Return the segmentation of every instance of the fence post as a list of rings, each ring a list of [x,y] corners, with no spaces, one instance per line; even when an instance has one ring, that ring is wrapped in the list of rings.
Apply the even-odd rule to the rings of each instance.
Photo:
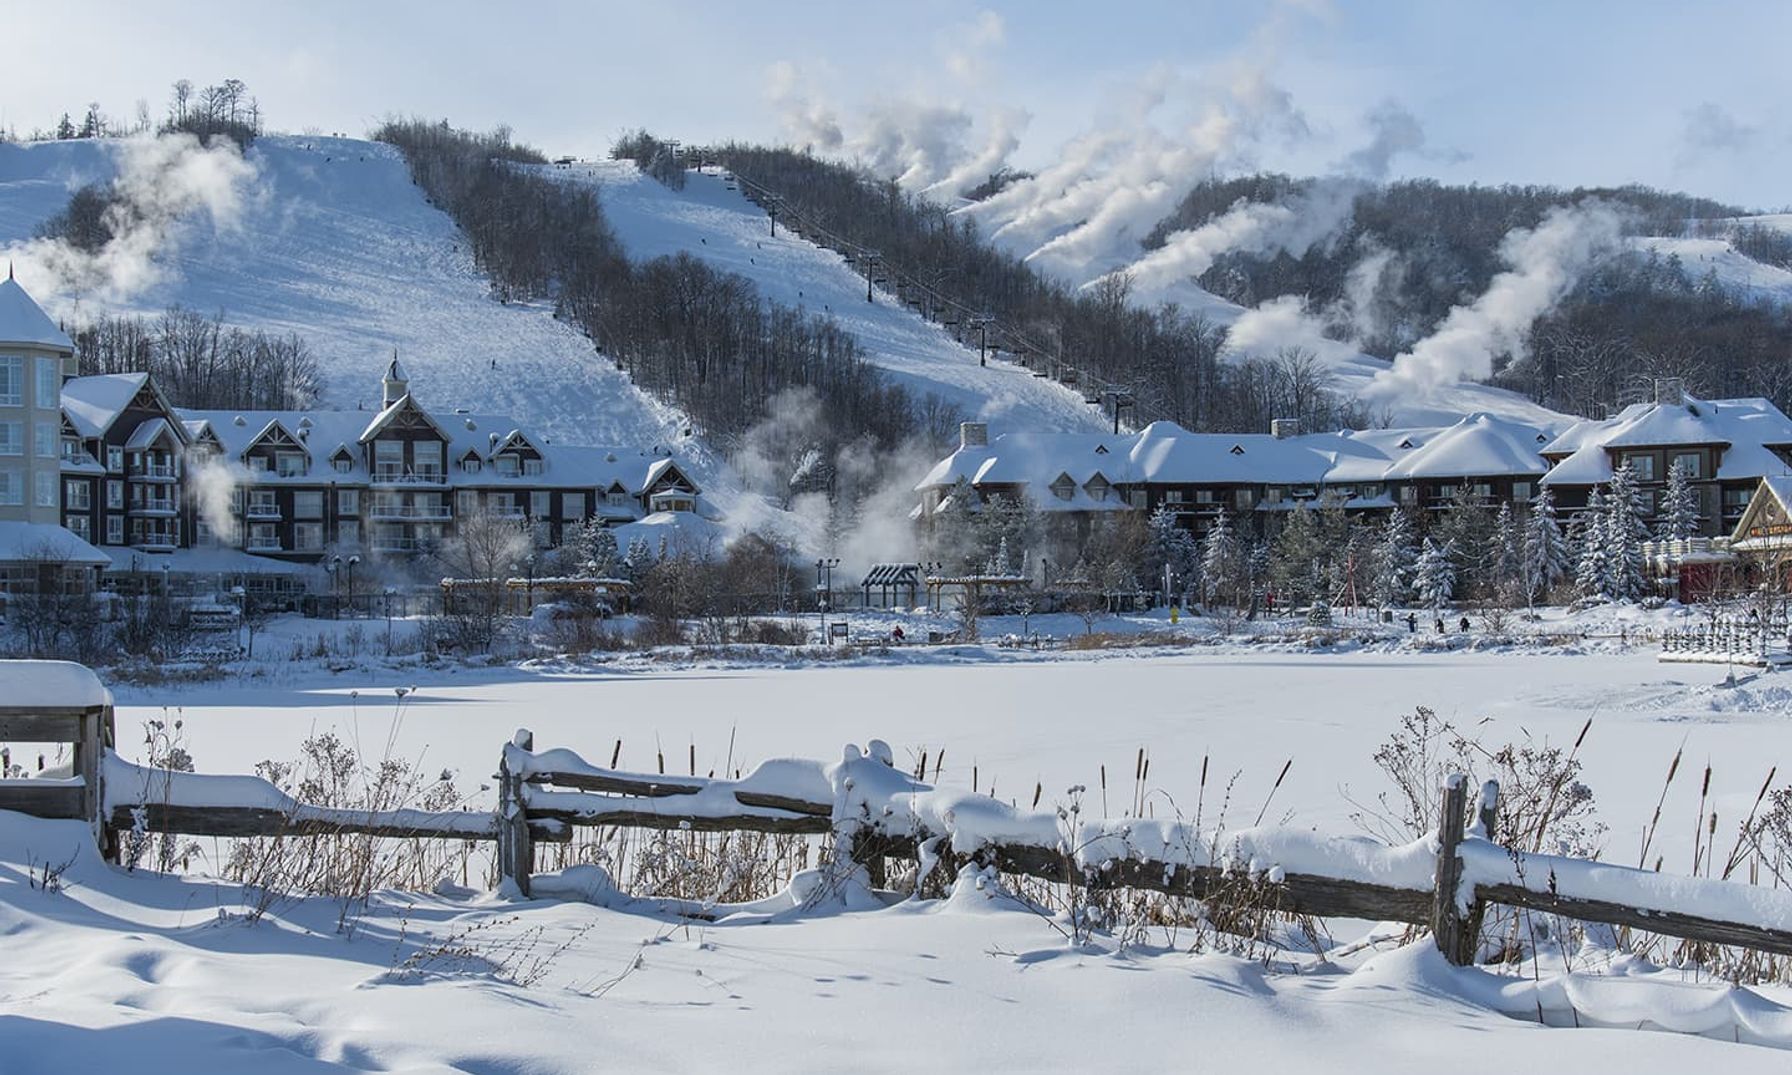
[[[521,896],[529,897],[534,854],[523,797],[523,780],[520,774],[511,773],[506,752],[501,756],[498,774],[499,794],[497,817],[497,858],[500,880],[512,880]],[[533,736],[527,729],[519,729],[512,743],[525,751],[533,750]]]
[[[1431,924],[1436,945],[1452,965],[1463,966],[1472,963],[1478,936],[1469,930],[1470,915],[1464,913],[1457,900],[1462,874],[1459,847],[1464,837],[1467,782],[1462,774],[1451,774],[1444,783],[1438,838],[1439,843]]]

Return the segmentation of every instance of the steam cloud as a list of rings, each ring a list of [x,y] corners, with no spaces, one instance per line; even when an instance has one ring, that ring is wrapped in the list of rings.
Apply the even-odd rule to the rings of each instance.
[[[242,465],[197,453],[187,456],[187,494],[193,502],[200,518],[220,541],[234,545],[240,536],[237,518],[232,509],[233,491],[249,482],[250,476]]]
[[[34,239],[0,250],[30,279],[39,301],[61,306],[82,297],[123,304],[165,279],[167,257],[177,248],[183,225],[200,216],[219,229],[238,227],[259,169],[226,139],[203,147],[195,137],[183,132],[156,136],[144,135],[123,141],[116,146],[117,175],[112,186],[118,201],[105,211],[111,238],[98,251],[90,253],[59,239]]]
[[[1551,210],[1535,229],[1514,229],[1501,240],[1500,257],[1510,268],[1494,277],[1487,290],[1471,304],[1454,307],[1435,332],[1395,359],[1392,367],[1376,376],[1367,393],[1384,398],[1400,395],[1423,399],[1443,386],[1465,379],[1484,379],[1492,374],[1495,355],[1520,352],[1527,327],[1557,304],[1599,257],[1618,244],[1621,220],[1618,210],[1605,203],[1591,201]]]

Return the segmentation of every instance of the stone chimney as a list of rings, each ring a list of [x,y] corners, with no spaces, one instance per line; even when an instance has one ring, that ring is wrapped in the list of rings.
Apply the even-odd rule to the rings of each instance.
[[[1685,402],[1685,386],[1683,377],[1654,378],[1654,392],[1655,402],[1659,405],[1683,406]]]
[[[1271,433],[1274,438],[1279,440],[1294,437],[1300,434],[1299,420],[1295,418],[1278,418],[1271,421]]]
[[[960,427],[961,439],[961,448],[984,447],[988,446],[988,424],[980,422],[963,422]]]

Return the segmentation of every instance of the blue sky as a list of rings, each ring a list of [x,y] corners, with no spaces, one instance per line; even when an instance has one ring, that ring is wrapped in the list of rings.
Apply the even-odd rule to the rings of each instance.
[[[245,78],[276,129],[364,132],[388,112],[419,113],[481,128],[503,121],[550,152],[600,153],[618,131],[640,125],[685,140],[778,138],[787,133],[791,97],[840,126],[845,154],[862,145],[877,116],[899,116],[923,103],[965,118],[964,151],[977,147],[997,114],[1028,117],[1014,162],[1035,168],[1055,158],[1065,140],[1119,121],[1144,84],[1170,87],[1147,121],[1173,141],[1216,86],[1252,83],[1285,95],[1288,115],[1232,157],[1234,164],[1320,172],[1364,142],[1368,112],[1391,101],[1423,125],[1425,147],[1396,158],[1392,171],[1460,181],[1605,184],[1638,181],[1768,208],[1792,204],[1792,69],[1782,53],[1792,37],[1792,3],[1354,3],[1305,0],[1253,5],[1211,2],[953,4],[929,0],[883,5],[823,3],[533,3],[515,15],[502,4],[317,1],[308,4],[138,3],[8,4],[0,122],[24,132],[97,99],[109,114],[128,117],[141,97],[159,114],[172,79]]]

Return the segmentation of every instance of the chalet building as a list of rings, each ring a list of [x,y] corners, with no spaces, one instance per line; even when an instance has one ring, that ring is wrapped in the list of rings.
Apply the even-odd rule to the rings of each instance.
[[[670,521],[707,510],[697,484],[663,451],[558,445],[522,429],[506,417],[428,410],[412,395],[402,365],[394,358],[381,381],[381,406],[375,411],[261,411],[189,410],[172,408],[146,373],[73,378],[63,388],[61,431],[62,522],[73,534],[92,539],[119,577],[157,574],[280,577],[311,583],[324,557],[353,556],[410,561],[450,540],[457,520],[482,511],[527,521],[541,550],[556,547],[590,518],[611,526]]]
[[[75,370],[74,347],[68,336],[51,320],[14,279],[10,270],[0,285],[0,593],[36,592],[47,587],[87,587],[107,558],[88,542],[89,532],[64,527],[62,463],[64,429],[60,398],[64,382]]]
[[[1630,406],[1610,419],[1579,422],[1543,447],[1542,454],[1551,466],[1542,483],[1551,487],[1565,516],[1585,506],[1593,486],[1609,481],[1616,469],[1628,461],[1637,475],[1650,523],[1661,504],[1669,470],[1677,461],[1687,470],[1697,497],[1701,536],[1727,535],[1736,527],[1762,478],[1792,473],[1792,421],[1767,399],[1751,398],[1705,401],[1687,395],[1680,379],[1657,380],[1654,401]]]
[[[1261,523],[1300,504],[1337,506],[1352,512],[1386,512],[1399,505],[1430,514],[1444,509],[1464,490],[1477,499],[1529,502],[1547,466],[1537,451],[1550,438],[1530,426],[1479,413],[1448,427],[1301,434],[1293,421],[1277,420],[1269,434],[1195,434],[1169,422],[1156,422],[1134,435],[1070,434],[1005,434],[990,442],[986,425],[966,423],[958,450],[935,466],[916,488],[922,498],[914,517],[928,521],[951,509],[960,490],[971,490],[982,503],[996,496],[1024,494],[1043,513],[1088,519],[1103,511],[1173,512],[1199,534],[1221,513]]]

